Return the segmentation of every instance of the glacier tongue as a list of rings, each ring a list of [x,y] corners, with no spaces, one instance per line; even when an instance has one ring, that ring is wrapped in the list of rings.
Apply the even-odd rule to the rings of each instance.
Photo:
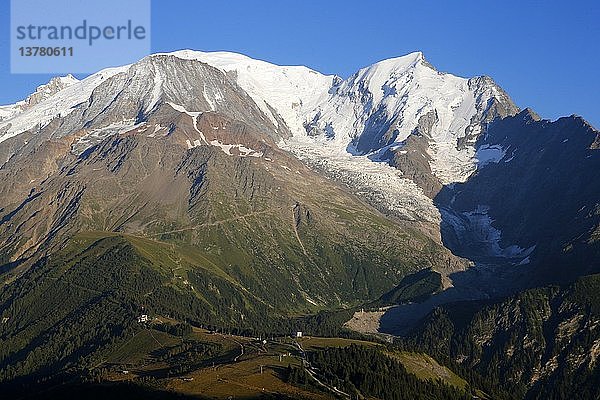
[[[535,245],[526,249],[521,248],[516,244],[512,244],[502,247],[502,232],[493,226],[494,221],[489,214],[489,206],[483,205],[479,205],[472,210],[467,212],[458,212],[448,209],[442,209],[441,213],[443,217],[443,229],[451,229],[458,240],[455,245],[461,253],[469,253],[473,259],[477,259],[478,261],[495,259],[511,260],[513,264],[522,265],[529,263],[528,258],[535,249]]]
[[[422,190],[411,180],[403,177],[401,172],[385,163],[373,162],[368,156],[353,155],[345,151],[331,147],[315,145],[315,141],[310,138],[299,136],[280,142],[279,147],[289,151],[310,166],[329,177],[346,185],[354,192],[365,199],[372,205],[384,212],[409,221],[424,221],[436,224],[440,224],[441,216],[431,199],[424,195]]]

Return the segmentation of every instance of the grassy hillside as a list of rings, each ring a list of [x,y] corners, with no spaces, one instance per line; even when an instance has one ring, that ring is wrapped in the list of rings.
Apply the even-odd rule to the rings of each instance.
[[[221,263],[197,248],[121,233],[83,232],[73,237],[61,250],[37,262],[23,275],[0,289],[0,338],[3,344],[0,350],[0,381],[32,380],[81,374],[100,363],[117,363],[126,358],[143,360],[149,345],[160,341],[143,333],[144,325],[136,321],[141,314],[148,314],[151,318],[169,318],[223,331],[259,335],[288,333],[298,329],[308,333],[337,334],[351,311],[339,311],[293,316],[298,312],[293,308],[276,307],[289,300],[290,291],[273,289],[262,297]],[[138,346],[145,350],[136,354]]]

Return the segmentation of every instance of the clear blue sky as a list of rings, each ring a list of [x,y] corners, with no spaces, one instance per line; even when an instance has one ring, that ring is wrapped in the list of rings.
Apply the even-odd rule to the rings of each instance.
[[[506,90],[520,107],[531,107],[543,117],[553,119],[563,115],[579,114],[600,129],[600,0],[546,1],[462,1],[458,0],[366,1],[339,0],[267,1],[227,1],[153,0],[152,5],[152,51],[159,52],[188,48],[203,50],[225,50],[238,52],[279,64],[303,64],[325,73],[333,73],[346,77],[359,68],[382,59],[421,49],[429,61],[440,70],[463,76],[489,75]],[[50,78],[44,75],[11,75],[9,71],[9,0],[0,0],[0,104],[10,103],[22,98]]]

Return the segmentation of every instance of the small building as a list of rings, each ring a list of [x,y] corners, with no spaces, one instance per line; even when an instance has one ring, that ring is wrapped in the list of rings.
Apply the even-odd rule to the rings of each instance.
[[[144,323],[149,321],[149,318],[147,314],[143,314],[138,317],[138,323]]]
[[[295,334],[295,338],[302,338],[303,336],[303,332],[301,331],[296,331]]]

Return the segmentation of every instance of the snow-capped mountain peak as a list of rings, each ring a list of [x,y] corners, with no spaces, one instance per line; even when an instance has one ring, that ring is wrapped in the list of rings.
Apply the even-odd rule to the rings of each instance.
[[[444,183],[464,181],[476,168],[474,143],[486,119],[491,104],[501,104],[496,116],[503,116],[516,113],[517,109],[505,93],[489,79],[474,78],[470,79],[439,72],[428,63],[420,51],[405,56],[382,61],[362,69],[341,83],[329,97],[317,107],[307,127],[308,134],[318,142],[357,154],[380,153],[377,159],[390,149],[399,150],[411,135],[423,137],[433,173]]]
[[[90,133],[80,140],[77,150],[143,122],[163,103],[171,101],[195,112],[219,112],[269,132],[283,147],[309,163],[330,169],[331,174],[347,182],[355,181],[362,173],[360,191],[389,192],[389,182],[396,182],[393,194],[412,193],[403,204],[390,206],[411,219],[418,214],[429,220],[438,218],[434,208],[423,192],[429,196],[443,184],[465,181],[477,168],[482,168],[494,161],[488,157],[485,163],[480,161],[483,153],[477,154],[476,142],[486,123],[495,117],[515,114],[517,109],[507,96],[491,79],[483,77],[468,79],[437,71],[420,52],[384,60],[361,69],[345,80],[333,75],[325,75],[304,66],[280,66],[235,53],[181,50],[152,55],[132,65],[104,70],[79,81],[72,77],[57,78],[38,90],[42,95],[25,110],[15,111],[17,104],[0,108],[0,142],[37,126],[43,127],[55,118],[69,116],[67,123],[62,123],[60,129],[48,134],[61,136],[85,127]],[[414,175],[415,164],[424,169],[415,175],[426,176],[429,189],[407,177]],[[428,202],[427,211],[415,211]],[[383,182],[381,176],[391,177]]]
[[[64,76],[53,77],[49,82],[45,84],[38,87],[34,93],[27,97],[24,104],[23,109],[26,109],[35,105],[41,102],[57,93],[63,89],[76,83],[80,81],[73,76],[74,75],[69,74]]]
[[[196,60],[210,65],[230,74],[233,80],[250,95],[266,116],[277,126],[281,117],[293,134],[304,131],[303,125],[307,114],[316,108],[318,104],[326,100],[328,92],[332,86],[339,78],[333,75],[325,75],[304,66],[281,66],[254,59],[241,54],[229,52],[205,52],[190,50],[182,50],[158,55],[170,55],[184,59]]]
[[[14,117],[18,114],[53,96],[54,94],[67,87],[78,82],[78,80],[73,75],[69,74],[61,77],[53,77],[48,83],[41,85],[36,88],[36,91],[31,94],[25,99],[11,105],[0,106],[0,121],[9,119]]]
[[[414,52],[407,55],[403,56],[386,59],[375,63],[369,66],[362,68],[353,75],[350,79],[352,81],[362,81],[369,82],[375,85],[375,89],[380,89],[383,84],[392,79],[408,72],[409,70],[418,66],[425,60],[422,52]]]

